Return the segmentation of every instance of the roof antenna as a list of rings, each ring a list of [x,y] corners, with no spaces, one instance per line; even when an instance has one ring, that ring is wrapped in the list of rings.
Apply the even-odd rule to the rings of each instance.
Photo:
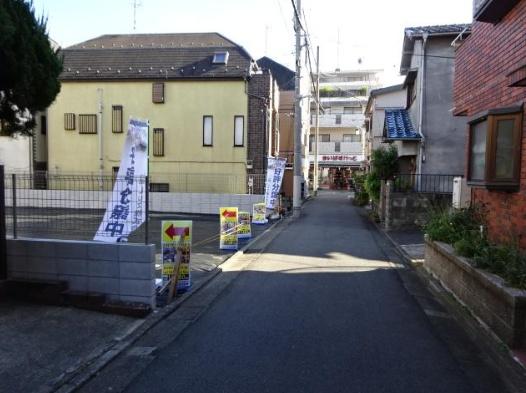
[[[137,8],[143,5],[142,4],[139,0],[134,0],[133,3],[133,29],[135,32],[136,28],[136,20]]]

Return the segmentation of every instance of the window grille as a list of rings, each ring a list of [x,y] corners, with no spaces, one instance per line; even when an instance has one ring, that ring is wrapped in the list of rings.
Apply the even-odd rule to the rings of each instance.
[[[153,155],[158,157],[163,156],[164,156],[164,128],[154,128],[153,133]]]
[[[80,114],[79,117],[79,133],[82,134],[96,134],[97,132],[97,115],[95,114]]]
[[[123,131],[123,107],[120,105],[116,105],[112,106],[112,132],[115,133],[122,133]]]
[[[75,114],[73,113],[65,113],[64,116],[64,129],[67,130],[74,130],[76,129],[75,120]]]

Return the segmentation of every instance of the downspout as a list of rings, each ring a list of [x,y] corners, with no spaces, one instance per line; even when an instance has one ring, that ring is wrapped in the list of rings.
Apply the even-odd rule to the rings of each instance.
[[[98,142],[99,153],[98,151],[99,159],[99,167],[100,185],[102,189],[103,183],[102,179],[104,172],[103,147],[103,91],[102,87],[97,89],[98,97],[98,115],[97,119],[98,125],[97,123],[98,135]]]
[[[423,132],[424,112],[425,91],[426,61],[426,45],[428,37],[428,33],[424,33],[423,37],[421,63],[420,97],[419,114],[419,131],[422,139],[420,145],[417,169],[417,174],[421,175],[422,171],[422,163],[426,162],[425,151],[425,136]]]

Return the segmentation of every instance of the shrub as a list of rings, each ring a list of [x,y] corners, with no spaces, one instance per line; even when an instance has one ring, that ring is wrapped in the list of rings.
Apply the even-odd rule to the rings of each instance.
[[[366,176],[364,185],[365,189],[370,196],[375,202],[379,201],[380,195],[381,184],[380,179],[376,173],[377,172],[371,172]]]
[[[526,256],[514,242],[496,245],[490,243],[484,234],[480,231],[480,227],[484,224],[483,213],[480,208],[471,208],[457,211],[437,210],[431,213],[430,219],[424,228],[430,239],[451,244],[458,255],[469,258],[475,266],[500,276],[511,286],[526,289]]]
[[[358,206],[364,206],[368,204],[369,202],[369,194],[365,191],[360,191],[355,194],[354,200],[354,204]]]
[[[388,179],[392,179],[398,171],[398,154],[397,149],[395,145],[391,145],[386,148],[382,146],[377,149],[373,150],[371,154],[371,159],[372,173],[375,173],[379,179],[387,180]]]

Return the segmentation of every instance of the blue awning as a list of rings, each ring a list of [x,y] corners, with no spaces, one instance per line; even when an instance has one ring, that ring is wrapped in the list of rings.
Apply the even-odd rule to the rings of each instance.
[[[418,140],[422,137],[415,131],[408,113],[405,109],[386,109],[385,111],[384,134],[385,138],[389,140],[411,139]]]

